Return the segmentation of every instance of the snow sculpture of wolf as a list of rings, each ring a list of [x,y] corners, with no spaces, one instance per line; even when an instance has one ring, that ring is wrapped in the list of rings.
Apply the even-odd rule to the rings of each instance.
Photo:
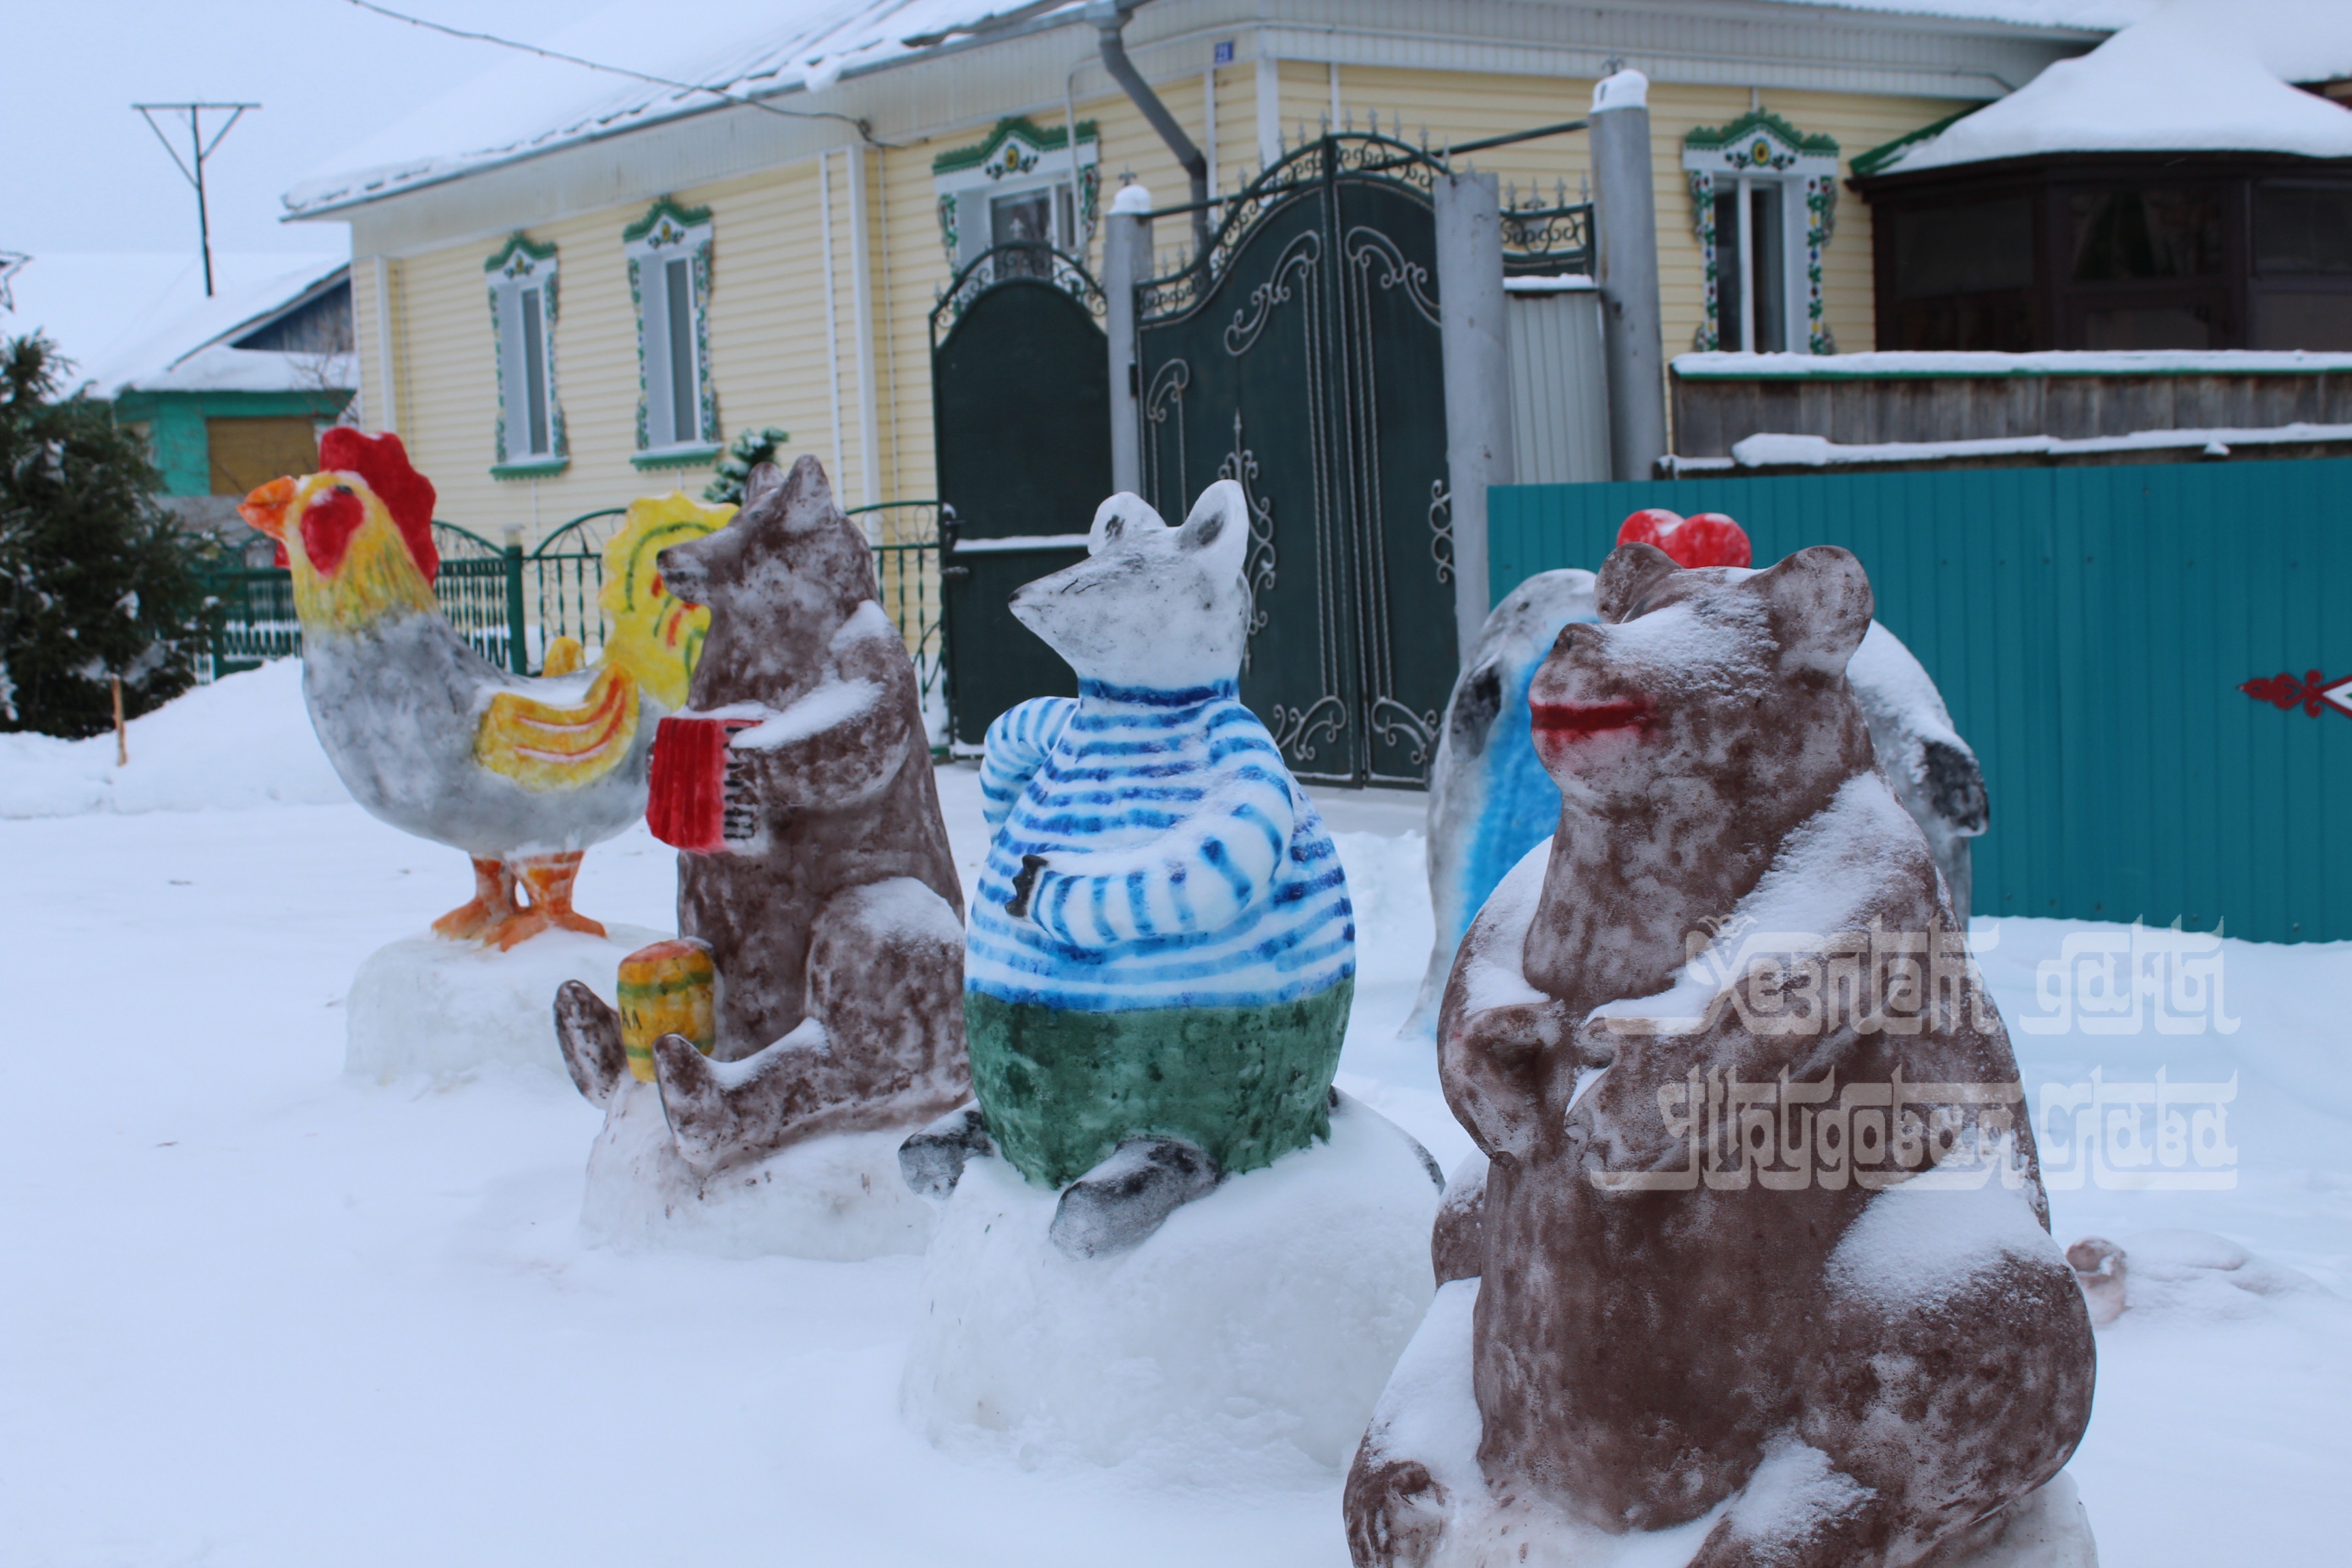
[[[672,592],[713,612],[687,713],[667,721],[654,760],[657,778],[674,734],[715,742],[708,784],[724,840],[679,856],[679,931],[709,945],[718,975],[715,1047],[707,1058],[682,1035],[665,1035],[651,1047],[662,1111],[683,1162],[703,1180],[818,1134],[906,1128],[930,1121],[965,1098],[969,1080],[962,1047],[961,893],[938,801],[914,671],[901,637],[880,610],[868,544],[835,505],[820,464],[803,456],[786,477],[764,463],[752,471],[746,505],[726,529],[661,552],[658,565]],[[564,986],[555,1007],[568,1064],[584,1095],[611,1107],[630,1083],[618,1016],[584,984]]]
[[[1444,1282],[1358,1450],[1344,1501],[1359,1565],[1613,1563],[1630,1532],[1652,1533],[1643,1562],[1806,1568],[2091,1562],[2091,1543],[2063,1468],[2088,1422],[2095,1352],[2083,1299],[2054,1243],[2006,1031],[1962,949],[1927,847],[1881,775],[1844,669],[1872,619],[1870,585],[1851,554],[1811,548],[1766,571],[1684,570],[1646,543],[1612,552],[1596,583],[1600,624],[1570,626],[1530,688],[1538,749],[1564,797],[1558,835],[1512,871],[1471,927],[1450,979],[1439,1026],[1443,1088],[1490,1164],[1450,1192],[1433,1249]]]
[[[1238,485],[1223,480],[1206,490],[1180,531],[1129,493],[1105,501],[1092,525],[1088,561],[1019,589],[1012,609],[1079,672],[1081,697],[1034,699],[1005,713],[990,728],[982,783],[994,836],[970,932],[964,997],[978,1112],[935,1130],[906,1152],[910,1180],[933,1192],[953,1185],[955,1150],[974,1147],[979,1128],[1025,1177],[1065,1191],[1053,1232],[1065,1249],[1085,1257],[1132,1244],[1224,1175],[1256,1169],[1329,1131],[1329,1093],[1353,990],[1354,930],[1344,875],[1320,818],[1235,689],[1247,619],[1245,503]]]

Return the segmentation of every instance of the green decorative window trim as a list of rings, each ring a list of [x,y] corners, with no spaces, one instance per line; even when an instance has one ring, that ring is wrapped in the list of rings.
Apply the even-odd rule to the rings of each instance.
[[[644,216],[625,228],[623,237],[625,246],[650,241],[657,246],[663,242],[655,236],[667,217],[673,229],[682,231],[708,226],[712,220],[712,209],[709,207],[685,207],[666,195],[656,199]]]
[[[489,470],[492,479],[503,480],[543,478],[563,473],[571,463],[568,455],[541,459],[494,464]]]
[[[502,468],[539,471],[551,462],[558,472],[568,458],[568,428],[557,390],[555,346],[559,306],[557,247],[533,241],[518,230],[485,262],[498,392],[492,471],[495,478]],[[546,454],[513,453],[509,444],[508,399],[510,378],[501,300],[531,288],[541,294],[541,349],[543,359],[550,448]]]
[[[698,455],[667,460],[679,454],[717,453],[722,443],[711,370],[709,310],[712,265],[711,208],[682,206],[665,195],[656,200],[644,217],[623,230],[632,303],[636,321],[639,378],[635,433],[639,457],[633,459],[641,468],[688,466],[703,459]],[[698,385],[694,402],[698,426],[693,440],[656,447],[653,437],[653,369],[648,352],[646,263],[666,264],[680,254],[690,259],[690,316],[695,342],[692,361]]]
[[[483,263],[485,272],[510,278],[530,275],[540,264],[551,263],[557,259],[557,247],[551,243],[542,244],[532,240],[524,233],[519,231],[509,237],[503,246]]]
[[[962,196],[1003,190],[1014,193],[1066,186],[1072,188],[1070,250],[1085,255],[1097,228],[1100,204],[1099,131],[1096,121],[1077,121],[1074,132],[1066,127],[1043,128],[1024,116],[1003,118],[981,142],[939,154],[932,166],[942,247],[952,271],[966,263],[964,231],[967,216],[977,225],[977,250],[985,249],[990,226],[988,201],[982,199],[967,214]]]
[[[1835,342],[1824,315],[1822,253],[1834,232],[1839,145],[1830,135],[1805,133],[1770,111],[1757,110],[1720,127],[1693,129],[1685,138],[1683,163],[1692,199],[1694,230],[1702,252],[1704,302],[1701,322],[1694,334],[1694,347],[1702,353],[1721,349],[1720,278],[1715,200],[1720,184],[1743,180],[1781,188],[1785,222],[1790,196],[1801,196],[1804,208],[1806,351],[1814,354],[1835,353]]]
[[[653,452],[640,451],[631,458],[632,466],[640,470],[654,470],[710,466],[726,448],[716,443],[703,446],[670,448]]]
[[[1004,174],[1026,173],[1037,161],[1029,154],[1066,151],[1072,143],[1067,128],[1043,129],[1023,115],[1002,118],[985,139],[974,146],[949,151],[935,157],[932,166],[934,176],[977,169],[988,173],[991,178],[1002,178]],[[1092,120],[1076,122],[1076,139],[1079,142],[1098,142],[1098,124]],[[1007,155],[1006,146],[1016,140],[1026,146]]]
[[[1801,157],[1838,158],[1840,148],[1834,138],[1823,134],[1807,135],[1769,110],[1756,110],[1719,128],[1695,127],[1685,138],[1685,164],[1694,154],[1719,154],[1730,168],[1788,172]]]
[[[1913,146],[1931,139],[1976,111],[1979,106],[1972,106],[1859,154],[1852,161],[1851,171],[1855,177],[1868,177],[1882,173]]]

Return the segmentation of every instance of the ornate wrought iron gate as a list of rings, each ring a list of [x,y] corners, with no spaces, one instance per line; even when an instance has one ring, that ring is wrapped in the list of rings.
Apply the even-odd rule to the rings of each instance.
[[[1332,783],[1423,784],[1457,663],[1431,161],[1409,144],[1375,135],[1332,134],[1307,143],[1233,199],[1210,254],[1139,289],[1139,391],[1146,497],[1174,524],[1205,486],[1223,477],[1239,479],[1249,497],[1254,538],[1246,573],[1255,601],[1242,695],[1268,725],[1299,777]]]
[[[1055,655],[1010,615],[1006,601],[1018,585],[1080,560],[1095,508],[1110,493],[1108,348],[1099,320],[1106,307],[1101,289],[1078,262],[1041,244],[1015,244],[992,248],[962,270],[931,313],[936,463],[944,541],[942,565],[946,664],[952,742],[962,751],[979,746],[990,721],[1013,703],[1042,693],[1076,694],[1075,677]]]

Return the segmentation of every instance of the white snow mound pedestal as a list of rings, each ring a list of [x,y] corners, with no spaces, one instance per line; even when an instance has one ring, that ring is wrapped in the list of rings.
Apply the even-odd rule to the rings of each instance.
[[[758,1162],[699,1180],[678,1153],[656,1085],[627,1077],[616,1091],[589,1159],[582,1226],[593,1239],[623,1249],[674,1248],[734,1258],[782,1255],[824,1260],[846,1261],[924,1251],[936,1224],[936,1207],[907,1188],[898,1160],[898,1146],[916,1128],[819,1135],[790,1145]]]
[[[1389,1451],[1422,1460],[1448,1500],[1451,1519],[1428,1568],[1685,1568],[1725,1514],[1786,1516],[1790,1511],[1836,1506],[1851,1481],[1829,1472],[1825,1456],[1798,1441],[1769,1448],[1744,1490],[1696,1519],[1668,1530],[1617,1535],[1589,1525],[1523,1495],[1496,1500],[1488,1489],[1475,1457],[1482,1427],[1472,1384],[1472,1330],[1479,1280],[1464,1279],[1443,1286],[1401,1360],[1376,1415]],[[2098,1568],[2091,1527],[2071,1476],[2064,1471],[2011,1508],[1999,1536],[1968,1555],[1937,1560],[1939,1568]]]
[[[566,1072],[552,1018],[555,994],[565,981],[580,979],[607,999],[614,994],[621,959],[667,934],[614,923],[604,939],[560,930],[544,931],[508,951],[424,934],[389,943],[362,963],[347,996],[347,1073],[378,1082],[420,1074],[446,1080],[488,1067],[534,1066]]]
[[[1087,1261],[1068,1258],[1047,1237],[1059,1196],[994,1156],[971,1160],[946,1205],[923,1268],[924,1308],[902,1386],[907,1417],[939,1446],[1009,1455],[1026,1466],[1062,1457],[1116,1466],[1134,1459],[1179,1479],[1258,1475],[1286,1448],[1329,1470],[1348,1463],[1396,1357],[1409,1342],[1433,1292],[1429,1238],[1439,1195],[1421,1150],[1401,1129],[1362,1105],[1342,1099],[1328,1140],[1244,1173],[1177,1209],[1155,1234],[1130,1250]]]

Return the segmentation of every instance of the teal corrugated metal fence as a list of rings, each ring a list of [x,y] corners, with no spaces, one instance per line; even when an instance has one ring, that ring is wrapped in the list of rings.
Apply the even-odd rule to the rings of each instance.
[[[2255,701],[2238,689],[2250,679],[2316,670],[2334,681],[2352,672],[2352,459],[1811,476],[1500,488],[1489,499],[1492,588],[1496,598],[1531,573],[1566,565],[1598,566],[1626,514],[1645,506],[1727,512],[1748,530],[1761,564],[1811,543],[1850,548],[1870,571],[1881,620],[1906,642],[1937,681],[1987,773],[1993,826],[1976,847],[1976,913],[2172,922],[2269,942],[2352,939],[2352,717]]]

